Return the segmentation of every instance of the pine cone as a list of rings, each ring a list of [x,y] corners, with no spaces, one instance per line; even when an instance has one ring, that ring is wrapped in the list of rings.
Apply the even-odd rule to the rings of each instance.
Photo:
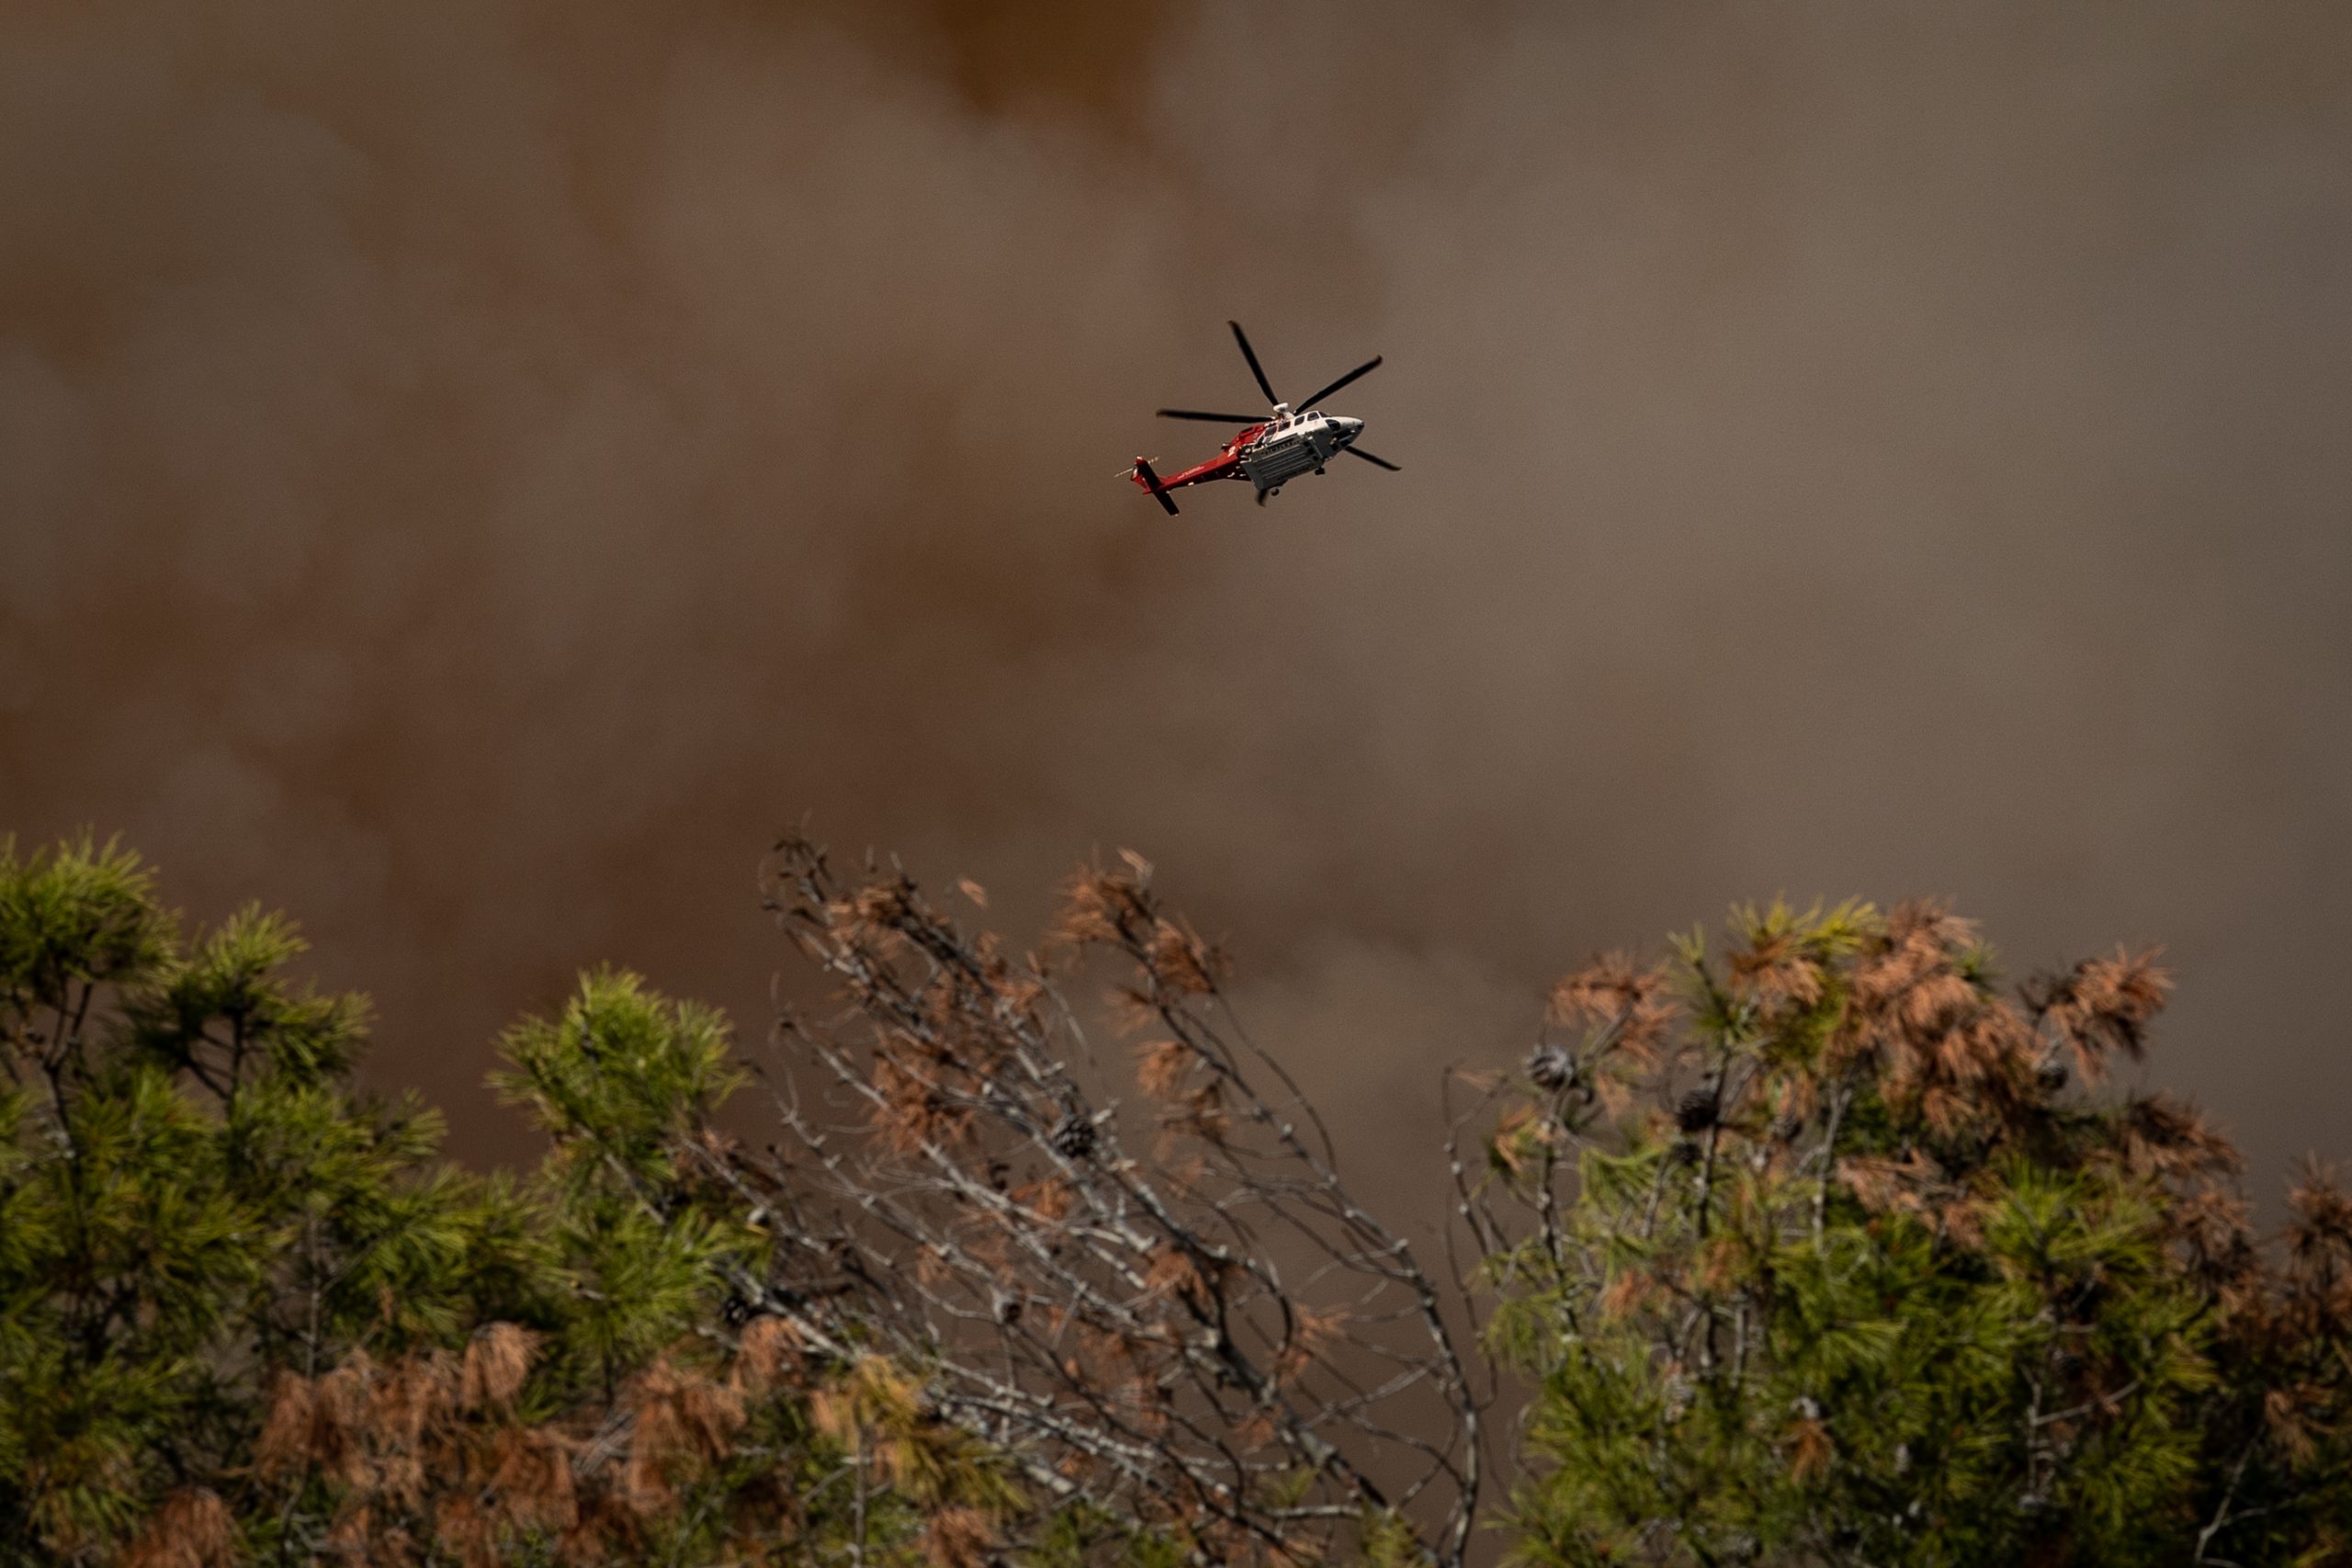
[[[1075,1114],[1066,1114],[1049,1134],[1049,1140],[1055,1151],[1069,1159],[1082,1159],[1091,1155],[1096,1146],[1097,1132],[1091,1121]]]
[[[1685,1094],[1678,1103],[1675,1114],[1678,1128],[1686,1134],[1695,1134],[1716,1125],[1720,1106],[1716,1091],[1712,1089],[1698,1089]]]
[[[1555,1092],[1565,1089],[1576,1080],[1577,1065],[1566,1047],[1545,1042],[1534,1047],[1527,1059],[1525,1070],[1535,1086],[1544,1090]]]

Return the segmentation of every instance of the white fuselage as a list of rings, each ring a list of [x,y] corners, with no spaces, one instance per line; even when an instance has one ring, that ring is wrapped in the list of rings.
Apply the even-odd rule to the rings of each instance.
[[[1293,414],[1285,405],[1277,404],[1274,418],[1259,437],[1238,454],[1240,466],[1261,500],[1291,479],[1310,471],[1321,473],[1327,461],[1352,442],[1363,427],[1361,420],[1326,415],[1316,410]]]

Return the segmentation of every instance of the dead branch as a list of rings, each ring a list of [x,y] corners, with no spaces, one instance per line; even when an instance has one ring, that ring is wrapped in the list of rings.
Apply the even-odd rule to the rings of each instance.
[[[817,845],[795,837],[778,845],[764,879],[767,905],[844,1001],[831,1019],[780,1018],[775,1102],[787,1137],[766,1156],[715,1155],[729,1181],[778,1217],[782,1260],[765,1292],[828,1343],[870,1347],[925,1373],[934,1410],[1054,1478],[1059,1495],[1170,1532],[1207,1557],[1319,1558],[1369,1519],[1407,1520],[1435,1563],[1460,1563],[1476,1501],[1481,1402],[1442,1312],[1442,1293],[1408,1246],[1354,1199],[1336,1170],[1329,1138],[1289,1076],[1239,1030],[1226,1004],[1219,955],[1161,909],[1141,859],[1075,876],[1048,953],[1015,962],[933,908],[904,874],[874,866],[845,881]],[[1155,1037],[1137,1055],[1150,1148],[1132,1145],[1139,1118],[1072,1065],[1093,1059],[1065,984],[1098,956],[1116,962],[1124,1021]]]

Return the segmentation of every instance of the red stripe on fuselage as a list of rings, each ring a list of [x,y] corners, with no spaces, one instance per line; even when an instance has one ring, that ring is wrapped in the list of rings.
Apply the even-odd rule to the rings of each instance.
[[[1170,490],[1201,482],[1239,476],[1239,454],[1261,435],[1267,426],[1263,423],[1246,428],[1227,443],[1218,457],[1161,479],[1161,489]]]

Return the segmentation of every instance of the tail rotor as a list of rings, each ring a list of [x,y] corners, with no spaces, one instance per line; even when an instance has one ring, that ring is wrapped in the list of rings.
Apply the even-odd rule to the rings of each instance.
[[[1139,456],[1129,476],[1156,499],[1167,513],[1172,516],[1180,514],[1178,507],[1153,469],[1148,460]]]

